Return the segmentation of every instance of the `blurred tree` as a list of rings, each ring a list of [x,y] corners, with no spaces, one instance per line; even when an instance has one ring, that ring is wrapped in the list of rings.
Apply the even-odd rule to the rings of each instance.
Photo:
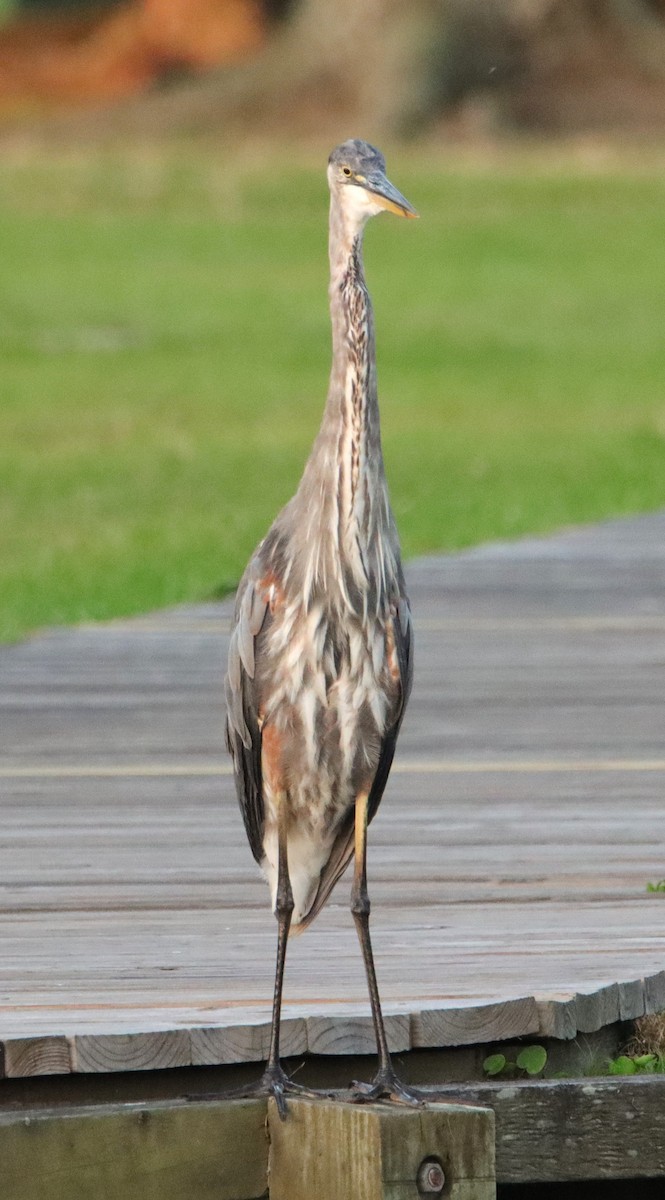
[[[218,126],[320,133],[345,121],[378,135],[384,130],[402,131],[422,122],[436,105],[445,46],[447,21],[440,0],[364,0],[302,0],[285,6],[285,13],[261,53],[241,65],[221,71],[150,100],[150,111],[187,128]]]
[[[484,96],[489,112],[502,122],[528,128],[573,131],[626,126],[660,126],[665,115],[665,0],[448,0],[449,42],[443,84],[445,106],[460,109],[473,97]]]
[[[273,129],[317,133],[354,127],[374,137],[403,132],[442,117],[465,124],[506,125],[543,130],[582,130],[616,126],[661,126],[665,115],[665,0],[410,0],[301,0],[290,5],[262,52],[239,66],[219,72],[149,102],[153,118],[163,111],[171,126]]]
[[[114,0],[99,19],[82,8],[49,39],[32,39],[32,57],[22,53],[19,33],[9,24],[0,36],[0,97],[8,108],[13,88],[29,97],[66,103],[101,98],[111,101],[142,92],[142,99],[124,105],[117,120],[128,118],[134,128],[184,130],[216,128],[329,135],[355,127],[374,137],[409,131],[441,117],[465,127],[505,125],[541,130],[575,131],[614,127],[661,127],[665,116],[665,0],[408,0],[251,0]],[[171,86],[150,92],[154,80],[168,81]]]
[[[665,111],[665,4],[660,0],[529,0],[521,29],[523,44],[519,74],[506,94],[506,113],[516,124],[552,130],[579,131],[615,128],[662,128]]]

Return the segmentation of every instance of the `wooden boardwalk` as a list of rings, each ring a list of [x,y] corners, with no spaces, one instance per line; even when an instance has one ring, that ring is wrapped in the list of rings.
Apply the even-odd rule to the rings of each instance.
[[[386,796],[370,834],[370,883],[378,971],[394,1048],[459,1045],[522,1035],[566,1037],[665,1006],[665,895],[647,893],[647,883],[665,877],[665,513],[412,563],[408,572],[417,633],[415,687]],[[253,1061],[265,1055],[276,935],[267,892],[247,848],[222,740],[222,684],[230,603],[188,607],[139,619],[49,633],[0,652],[0,1031],[6,1075]],[[294,1053],[363,1053],[374,1048],[362,968],[344,882],[310,932],[290,944],[285,993],[285,1050]]]

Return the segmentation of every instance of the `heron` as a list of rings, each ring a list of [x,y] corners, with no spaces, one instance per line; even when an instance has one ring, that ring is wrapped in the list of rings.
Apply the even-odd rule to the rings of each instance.
[[[270,1044],[266,1068],[257,1090],[273,1095],[283,1116],[286,1093],[304,1090],[288,1077],[280,1062],[280,1021],[287,938],[307,928],[321,910],[351,860],[355,860],[350,904],[364,961],[378,1055],[378,1070],[372,1084],[354,1084],[355,1098],[420,1103],[419,1095],[399,1081],[391,1060],[382,1012],[369,930],[370,902],[367,883],[367,829],[377,810],[386,785],[412,681],[413,633],[396,526],[390,505],[381,446],[373,313],[363,267],[363,233],[368,218],[386,211],[412,219],[418,212],[387,178],[384,155],[363,140],[351,139],[333,149],[326,168],[330,192],[329,246],[332,365],[323,419],[295,496],[283,508],[250,559],[237,591],[226,678],[227,745],[232,757],[236,788],[250,848],[269,884],[278,933]]]

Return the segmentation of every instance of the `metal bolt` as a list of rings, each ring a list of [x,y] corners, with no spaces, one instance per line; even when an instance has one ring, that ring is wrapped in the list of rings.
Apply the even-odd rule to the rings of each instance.
[[[427,1158],[421,1163],[417,1176],[417,1184],[420,1194],[424,1196],[440,1196],[445,1186],[446,1180],[442,1164],[437,1159]]]

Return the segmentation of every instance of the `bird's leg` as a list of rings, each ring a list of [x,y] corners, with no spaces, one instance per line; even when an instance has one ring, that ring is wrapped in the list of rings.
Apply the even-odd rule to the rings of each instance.
[[[391,1062],[381,1007],[369,930],[370,900],[367,886],[366,863],[367,823],[368,794],[362,794],[356,798],[355,817],[355,866],[351,900],[351,908],[362,952],[367,978],[379,1063],[379,1075],[391,1071]]]
[[[288,868],[286,813],[285,797],[282,792],[278,799],[278,879],[275,908],[278,925],[278,934],[275,979],[270,1042],[267,1064],[259,1086],[259,1093],[273,1095],[281,1119],[285,1119],[287,1113],[285,1095],[289,1093],[312,1098],[323,1094],[293,1082],[282,1068],[280,1058],[280,1030],[283,983],[287,944],[294,903]]]
[[[287,1116],[286,1093],[295,1094],[309,1098],[317,1098],[328,1093],[318,1092],[293,1082],[282,1068],[280,1057],[280,1030],[282,995],[287,943],[294,904],[288,869],[285,798],[282,792],[277,798],[278,828],[278,882],[275,906],[275,913],[278,923],[277,953],[269,1051],[266,1067],[260,1079],[253,1083],[223,1093],[223,1099],[245,1099],[274,1096],[280,1117],[283,1121]],[[218,1098],[218,1096],[194,1095],[188,1098],[194,1100]]]
[[[353,1083],[352,1099],[359,1101],[367,1100],[390,1099],[412,1104],[421,1104],[425,1098],[401,1083],[394,1070],[389,1050],[382,1012],[369,930],[370,902],[367,884],[366,857],[368,816],[368,794],[362,793],[356,798],[355,815],[355,865],[351,899],[351,908],[362,952],[367,978],[378,1056],[378,1070],[372,1085]]]
[[[283,982],[287,943],[294,903],[288,868],[288,855],[287,848],[285,798],[283,794],[278,798],[278,879],[275,908],[275,913],[278,923],[278,935],[271,1032],[269,1054],[263,1081],[276,1098],[282,1113],[284,1084],[288,1081],[280,1062],[280,1028]]]

